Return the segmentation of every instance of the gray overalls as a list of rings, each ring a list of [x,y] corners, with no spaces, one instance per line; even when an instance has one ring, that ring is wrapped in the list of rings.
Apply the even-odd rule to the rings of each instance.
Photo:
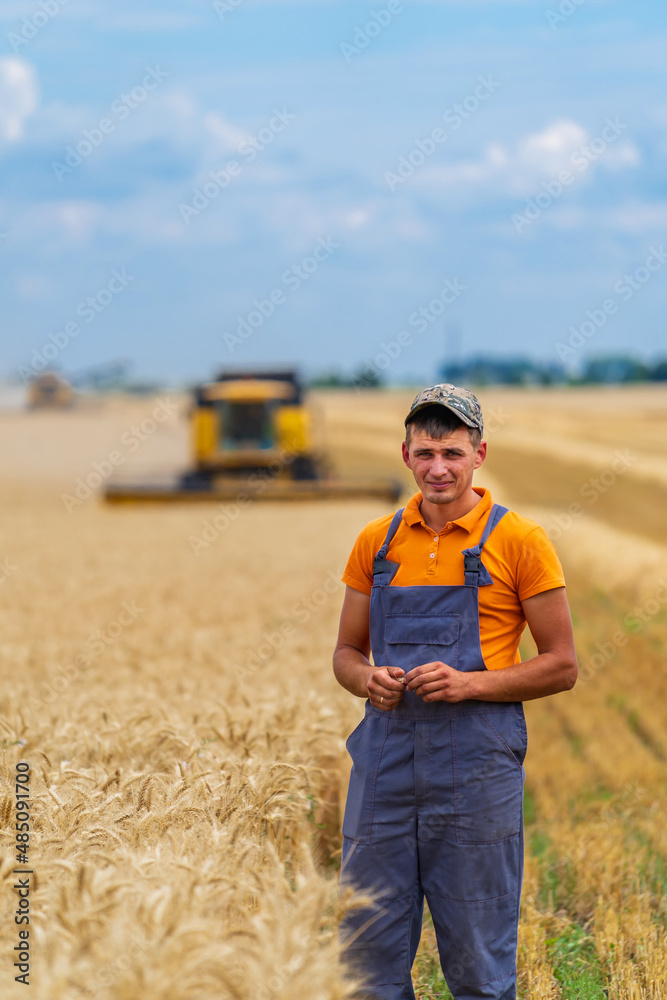
[[[365,717],[346,742],[353,764],[343,825],[342,883],[375,893],[377,906],[354,911],[342,928],[351,967],[366,977],[368,995],[379,1000],[414,1000],[411,971],[421,932],[424,895],[432,915],[444,975],[456,1000],[514,1000],[516,993],[516,948],[523,861],[522,798],[527,738],[522,703],[467,701],[457,703],[427,702],[407,689],[396,709],[385,713],[366,702]],[[399,666],[405,670],[438,659],[461,671],[486,670],[480,646],[478,588],[494,583],[480,559],[487,537],[508,510],[495,504],[490,510],[480,543],[465,551],[465,585],[389,586],[400,565],[386,558],[403,512],[398,510],[375,560],[370,606],[370,636],[374,664]]]

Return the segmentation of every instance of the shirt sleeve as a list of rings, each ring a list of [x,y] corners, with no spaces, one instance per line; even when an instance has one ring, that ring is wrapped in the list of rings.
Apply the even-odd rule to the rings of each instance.
[[[536,526],[523,540],[517,562],[516,590],[520,600],[524,600],[543,592],[565,586],[565,581],[562,567],[554,546],[542,526]]]
[[[367,527],[361,531],[357,538],[349,557],[342,578],[344,583],[368,595],[371,594],[373,579],[373,564],[374,556],[371,539]]]

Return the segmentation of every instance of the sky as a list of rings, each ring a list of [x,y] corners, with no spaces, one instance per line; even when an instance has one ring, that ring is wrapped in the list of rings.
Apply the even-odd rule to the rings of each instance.
[[[375,371],[391,382],[435,382],[442,360],[476,354],[520,354],[577,368],[588,355],[630,350],[646,360],[666,352],[664,287],[667,276],[667,6],[647,0],[374,0],[193,0],[188,1],[4,0],[0,14],[0,376],[25,378],[48,364],[69,373],[122,357],[133,361],[135,376],[175,382],[209,377],[224,366],[297,363],[304,373]]]

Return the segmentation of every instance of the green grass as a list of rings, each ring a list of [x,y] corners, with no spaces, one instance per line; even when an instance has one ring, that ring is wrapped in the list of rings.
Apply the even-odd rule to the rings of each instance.
[[[437,953],[425,950],[418,954],[413,971],[413,978],[417,1000],[453,1000],[452,995],[447,986],[442,974]]]
[[[554,976],[560,984],[563,1000],[607,1000],[608,995],[605,984],[605,976],[600,964],[591,938],[582,925],[572,924],[563,934],[547,941],[549,958],[553,964]]]
[[[432,917],[426,906],[425,909],[423,923],[423,929],[428,935],[428,943],[425,947],[423,942],[418,952],[413,969],[413,979],[417,1000],[453,1000],[452,996],[443,977],[436,945],[432,938],[433,924]]]
[[[525,827],[536,823],[537,813],[536,804],[534,795],[530,787],[525,787],[524,791],[523,808],[523,814]]]
[[[630,839],[630,850],[643,853],[637,864],[633,889],[648,895],[653,898],[654,920],[663,928],[667,928],[667,858],[655,850],[653,845],[643,832],[634,830]]]
[[[557,911],[562,909],[569,912],[576,888],[575,877],[569,860],[561,858],[550,852],[541,857],[539,884],[538,903],[543,909]]]
[[[540,830],[536,830],[529,835],[528,842],[528,847],[532,855],[537,858],[543,858],[551,846],[552,841],[549,835],[544,831]]]
[[[664,761],[666,756],[663,748],[646,728],[642,722],[638,710],[627,706],[626,699],[622,696],[609,695],[607,699],[607,704],[618,711],[625,719],[630,729],[634,734],[649,750],[658,759]]]

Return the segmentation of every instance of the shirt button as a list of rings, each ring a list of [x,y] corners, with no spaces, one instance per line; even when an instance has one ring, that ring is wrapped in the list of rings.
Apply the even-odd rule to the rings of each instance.
[[[431,559],[435,558],[435,554],[433,553],[431,553],[430,556]]]

